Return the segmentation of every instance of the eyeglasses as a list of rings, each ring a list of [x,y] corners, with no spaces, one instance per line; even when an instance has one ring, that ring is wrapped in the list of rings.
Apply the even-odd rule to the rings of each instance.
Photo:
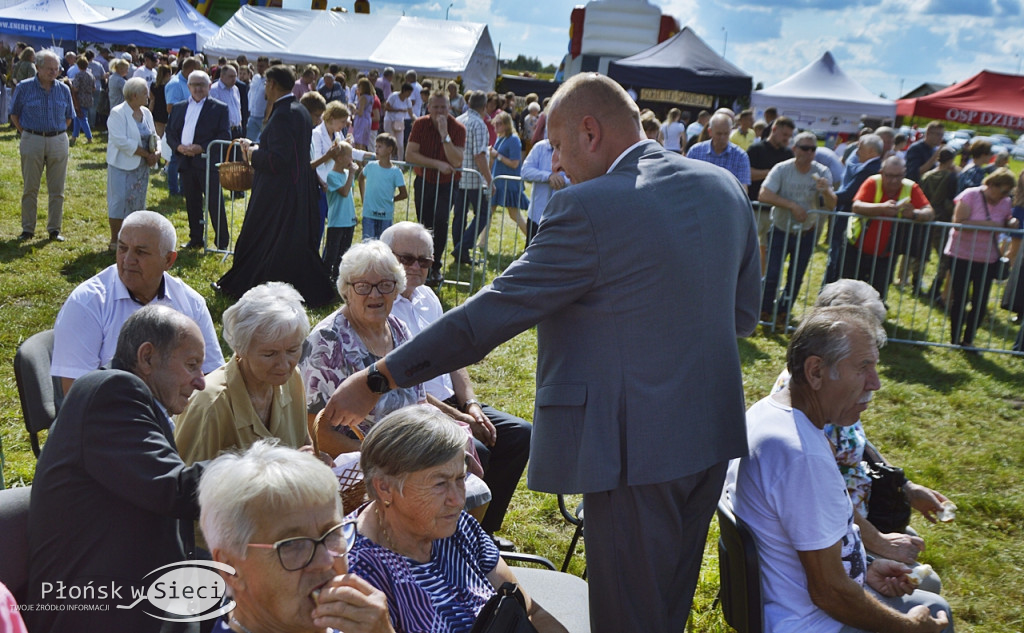
[[[367,282],[355,282],[349,284],[357,295],[365,296],[370,294],[374,288],[382,295],[390,294],[396,290],[396,282],[393,280],[383,280],[375,284]]]
[[[332,557],[337,558],[344,556],[353,546],[355,538],[355,521],[348,521],[337,525],[330,529],[318,539],[307,537],[297,537],[280,540],[272,544],[259,544],[249,543],[247,547],[276,550],[281,566],[288,571],[297,571],[309,566],[316,554],[318,544],[323,546]]]
[[[816,145],[797,145],[796,144],[795,149],[805,151],[814,151],[818,148],[817,147]]]
[[[411,266],[416,262],[420,268],[428,268],[433,264],[434,260],[430,257],[418,257],[408,254],[403,254],[393,253],[403,266]]]

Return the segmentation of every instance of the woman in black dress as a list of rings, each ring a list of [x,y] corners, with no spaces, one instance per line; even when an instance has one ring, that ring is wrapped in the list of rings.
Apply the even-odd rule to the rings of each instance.
[[[238,298],[251,288],[268,281],[288,282],[298,290],[309,307],[318,307],[337,301],[339,296],[318,253],[317,226],[319,216],[316,176],[309,162],[312,124],[308,111],[291,94],[295,79],[290,68],[279,65],[266,71],[266,95],[273,108],[260,137],[258,146],[243,138],[240,142],[255,170],[254,185],[233,257],[233,267],[213,286],[227,295]]]
[[[150,107],[155,125],[156,135],[158,139],[163,135],[169,116],[165,94],[165,86],[170,79],[173,73],[169,65],[163,64],[158,66],[156,78],[151,88]]]

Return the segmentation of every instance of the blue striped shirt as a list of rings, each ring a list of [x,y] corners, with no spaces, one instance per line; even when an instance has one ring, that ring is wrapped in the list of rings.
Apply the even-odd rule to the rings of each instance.
[[[704,161],[726,169],[736,177],[742,185],[747,185],[751,184],[750,169],[750,162],[747,153],[736,145],[730,142],[721,154],[716,153],[712,147],[712,141],[708,140],[696,144],[687,151],[686,157],[691,159]]]
[[[37,132],[46,132],[63,131],[67,129],[68,121],[73,118],[72,94],[69,88],[63,82],[55,81],[49,91],[44,90],[37,78],[35,77],[20,81],[15,88],[10,114],[18,117],[21,128]]]
[[[420,563],[380,546],[358,533],[353,548],[348,554],[349,571],[358,575],[387,595],[389,613],[395,630],[400,632],[463,633],[470,631],[480,610],[495,591],[486,575],[498,565],[499,553],[493,541],[467,512],[461,513],[454,535],[433,543],[431,561]]]

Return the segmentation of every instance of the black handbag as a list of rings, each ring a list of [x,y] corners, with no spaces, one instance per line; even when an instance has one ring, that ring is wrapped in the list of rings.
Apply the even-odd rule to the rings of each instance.
[[[881,533],[902,533],[908,525],[911,513],[911,507],[904,494],[903,487],[907,480],[902,469],[886,464],[866,461],[868,476],[872,479],[871,491],[868,503],[868,519]]]
[[[517,584],[509,582],[505,582],[483,607],[478,615],[470,633],[538,633],[530,621],[526,610],[525,599]]]

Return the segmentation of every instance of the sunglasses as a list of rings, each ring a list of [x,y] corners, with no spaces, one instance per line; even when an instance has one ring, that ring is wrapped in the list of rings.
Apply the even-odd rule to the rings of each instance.
[[[814,145],[797,145],[796,144],[795,149],[805,151],[815,151],[818,147]]]
[[[403,266],[411,266],[415,263],[419,265],[420,268],[428,268],[433,264],[434,260],[430,257],[418,257],[411,255],[394,253],[396,257]]]
[[[337,558],[344,556],[351,549],[355,539],[355,521],[349,521],[337,525],[330,529],[319,538],[299,537],[284,539],[271,544],[247,544],[247,547],[263,549],[274,549],[278,556],[279,562],[286,571],[297,571],[309,566],[316,554],[317,546],[322,545],[332,557]]]

